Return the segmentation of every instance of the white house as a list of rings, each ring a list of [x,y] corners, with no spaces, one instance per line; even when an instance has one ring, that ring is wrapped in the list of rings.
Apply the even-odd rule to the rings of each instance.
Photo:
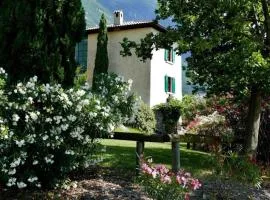
[[[125,22],[124,20],[122,11],[114,11],[114,24],[108,26],[108,46],[109,66],[108,71],[113,72],[125,78],[125,80],[132,79],[133,81],[132,87],[134,92],[141,96],[143,101],[152,107],[157,104],[165,102],[167,98],[170,94],[179,99],[182,99],[182,71],[181,56],[175,54],[173,48],[168,50],[162,49],[152,52],[153,56],[151,60],[149,59],[145,62],[143,62],[135,55],[128,57],[124,57],[120,56],[121,46],[120,44],[125,36],[130,40],[139,42],[141,38],[144,38],[149,32],[155,33],[166,30],[160,25],[153,22]],[[93,27],[88,29],[87,28],[88,40],[87,69],[88,79],[90,83],[92,83],[97,43],[98,27]]]

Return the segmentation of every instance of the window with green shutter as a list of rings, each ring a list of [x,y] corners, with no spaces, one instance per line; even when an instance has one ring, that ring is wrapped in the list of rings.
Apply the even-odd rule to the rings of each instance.
[[[175,78],[171,77],[170,77],[166,75],[164,79],[164,84],[165,92],[175,93]]]
[[[175,78],[172,78],[172,93],[175,93]]]
[[[171,49],[165,49],[164,58],[165,61],[174,63],[175,59],[175,50],[174,52],[173,48],[169,48]]]
[[[167,76],[165,76],[164,84],[165,86],[165,92],[168,92],[168,81],[169,77]]]

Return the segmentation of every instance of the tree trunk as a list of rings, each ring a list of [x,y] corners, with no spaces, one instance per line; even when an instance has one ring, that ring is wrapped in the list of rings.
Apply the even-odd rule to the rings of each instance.
[[[246,133],[247,133],[246,142],[244,150],[245,153],[250,156],[255,157],[257,149],[258,143],[258,138],[260,125],[261,107],[261,103],[262,97],[261,99],[261,94],[258,90],[254,89],[252,89],[250,98],[248,114],[247,120]]]

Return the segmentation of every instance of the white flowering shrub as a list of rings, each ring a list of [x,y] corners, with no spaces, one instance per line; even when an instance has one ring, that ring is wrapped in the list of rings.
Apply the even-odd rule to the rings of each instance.
[[[118,85],[110,85],[108,90],[104,84],[100,83],[100,90],[93,93],[87,85],[82,88],[65,90],[59,85],[37,84],[37,77],[33,77],[26,83],[18,83],[15,87],[7,89],[1,96],[5,96],[6,98],[1,97],[0,114],[0,181],[8,187],[16,187],[20,188],[33,187],[50,187],[55,185],[59,180],[63,180],[70,171],[80,167],[87,167],[96,162],[95,154],[98,149],[99,144],[97,138],[108,134],[116,126],[121,123],[130,115],[131,111],[125,113],[121,106],[126,105],[125,109],[134,107],[131,105],[127,105],[131,96],[128,91],[128,84],[113,75],[114,82],[110,83]],[[6,74],[0,69],[0,79],[4,82],[6,78]],[[110,80],[109,75],[104,80]]]
[[[137,112],[140,106],[140,103],[138,99],[134,94],[130,92],[130,90],[132,86],[132,80],[129,80],[125,83],[124,78],[112,73],[113,74],[103,74],[97,75],[96,84],[97,87],[94,89],[93,93],[97,95],[99,98],[104,100],[104,104],[110,106],[111,108],[111,113],[113,113],[113,115],[115,122],[121,121],[122,123],[125,122],[134,120],[134,113]]]

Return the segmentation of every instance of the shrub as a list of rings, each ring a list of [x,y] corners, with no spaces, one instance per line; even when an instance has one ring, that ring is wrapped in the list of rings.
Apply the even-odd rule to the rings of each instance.
[[[261,168],[256,163],[256,161],[246,156],[241,156],[236,153],[230,153],[226,155],[218,154],[214,154],[212,161],[210,161],[213,167],[214,172],[215,174],[225,178],[230,178],[241,182],[245,184],[250,184],[255,186],[260,187],[262,180],[261,176],[262,174]]]
[[[163,118],[163,122],[165,126],[165,131],[167,134],[174,133],[175,133],[177,127],[177,123],[180,117],[181,113],[181,101],[171,98],[167,103],[163,103],[158,105],[154,107],[154,111],[156,112],[160,112],[161,113]]]
[[[125,83],[124,78],[112,73],[113,74],[103,74],[103,73],[97,75],[95,80],[96,82],[96,88],[94,88],[93,93],[103,100],[105,104],[111,107],[111,111],[116,119],[115,122],[119,121],[119,123],[127,122],[130,118],[134,118],[134,113],[136,113],[139,107],[139,102],[137,96],[136,96],[132,93],[130,91],[132,84],[132,80],[129,80]]]
[[[153,134],[156,125],[156,121],[154,113],[149,106],[142,102],[140,102],[140,106],[137,112],[134,113],[134,118],[131,120],[127,122],[127,125],[138,129],[144,133],[148,135],[149,134]]]
[[[221,136],[221,137],[229,139],[230,137],[232,140],[233,136],[232,133],[232,129],[227,125],[226,120],[224,116],[217,113],[219,112],[216,111],[211,114],[206,116],[198,116],[186,126],[188,127],[186,128],[188,133],[205,135],[212,136]]]
[[[123,123],[125,118],[130,114],[118,108],[126,104],[129,97],[125,81],[119,81],[117,85],[111,86],[111,88],[116,87],[118,89],[109,93],[115,97],[120,96],[117,101],[111,101],[108,105],[108,100],[100,94],[92,93],[87,85],[82,88],[65,90],[59,85],[37,84],[37,77],[33,77],[26,83],[19,83],[14,87],[8,89],[5,93],[8,100],[2,100],[0,107],[0,155],[0,181],[10,187],[16,187],[20,188],[31,187],[50,187],[54,185],[65,178],[69,172],[80,167],[87,167],[99,161],[96,154],[99,150],[99,143],[97,138],[108,135],[116,125]],[[105,86],[101,84],[100,87],[105,89]],[[123,93],[126,94],[124,98]]]
[[[194,95],[185,95],[182,100],[181,105],[181,114],[183,121],[184,124],[186,124],[193,120],[198,114],[205,113],[204,110],[206,110],[206,101],[204,98]]]
[[[184,200],[182,199],[189,200],[189,193],[200,188],[201,184],[198,179],[193,178],[190,173],[181,170],[176,173],[174,173],[168,169],[165,165],[155,165],[155,166],[148,162],[141,160],[141,171],[142,173],[139,179],[140,184],[144,187],[145,191],[152,197],[158,200],[170,199],[179,200]]]

